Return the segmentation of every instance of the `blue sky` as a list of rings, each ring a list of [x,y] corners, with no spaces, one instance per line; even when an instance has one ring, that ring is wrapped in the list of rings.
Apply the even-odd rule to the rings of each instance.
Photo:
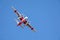
[[[60,40],[60,0],[0,0],[0,40]],[[32,32],[26,25],[23,30],[21,27],[17,27],[16,25],[17,25],[14,19],[17,19],[17,16],[16,16],[11,8],[13,5],[20,13],[21,11],[21,14],[25,15],[23,16],[28,16],[30,23],[36,30],[36,32]]]

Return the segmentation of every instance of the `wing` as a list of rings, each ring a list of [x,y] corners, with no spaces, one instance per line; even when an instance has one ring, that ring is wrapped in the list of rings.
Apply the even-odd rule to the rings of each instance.
[[[27,22],[27,26],[32,30],[35,32],[35,29],[28,23]]]
[[[23,15],[21,14],[20,14],[13,6],[12,8],[18,17],[21,17]]]

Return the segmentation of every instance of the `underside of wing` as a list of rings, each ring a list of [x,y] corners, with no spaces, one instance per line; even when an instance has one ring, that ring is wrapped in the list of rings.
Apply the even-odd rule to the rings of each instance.
[[[22,16],[13,6],[12,8],[18,17],[21,17]]]
[[[35,29],[29,24],[26,25],[30,28],[31,28],[31,31],[32,29],[35,33]]]

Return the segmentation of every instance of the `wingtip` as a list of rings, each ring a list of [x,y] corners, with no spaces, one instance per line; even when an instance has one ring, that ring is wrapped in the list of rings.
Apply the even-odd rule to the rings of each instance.
[[[31,30],[35,32],[36,32],[35,28],[34,30]]]
[[[14,10],[17,10],[12,6],[10,7]]]
[[[13,8],[14,8],[14,6],[10,6]]]

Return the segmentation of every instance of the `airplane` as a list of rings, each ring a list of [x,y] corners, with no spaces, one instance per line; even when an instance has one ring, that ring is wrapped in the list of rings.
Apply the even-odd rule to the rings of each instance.
[[[15,11],[13,12],[19,17],[17,18],[18,20],[16,20],[17,24],[17,26],[21,26],[23,29],[22,24],[23,24],[27,26],[33,31],[35,32],[35,29],[30,25],[28,21],[27,22],[28,17],[25,17],[13,7],[11,8]],[[19,23],[18,19],[19,20],[21,21]]]

